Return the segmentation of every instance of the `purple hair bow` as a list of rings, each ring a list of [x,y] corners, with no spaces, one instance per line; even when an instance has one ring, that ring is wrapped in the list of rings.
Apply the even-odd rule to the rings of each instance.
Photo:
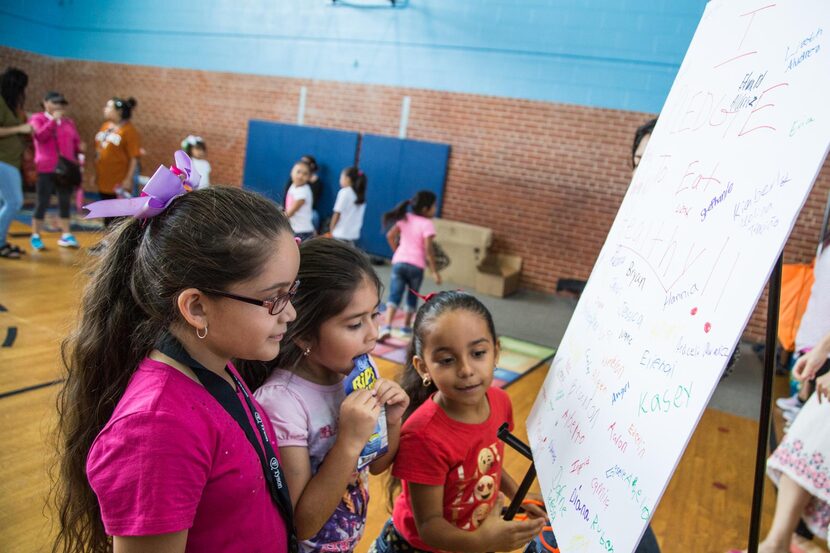
[[[138,218],[148,218],[153,217],[164,211],[174,199],[198,187],[201,176],[192,164],[191,160],[184,151],[179,150],[174,153],[174,163],[169,169],[161,165],[144,187],[139,197],[122,199],[103,200],[84,206],[89,212],[84,218],[132,216]]]

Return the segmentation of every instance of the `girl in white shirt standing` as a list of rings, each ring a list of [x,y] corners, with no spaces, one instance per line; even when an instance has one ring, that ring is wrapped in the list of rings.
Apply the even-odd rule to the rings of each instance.
[[[341,187],[337,194],[330,226],[331,235],[336,239],[354,245],[360,238],[366,206],[365,201],[365,196],[367,181],[365,174],[356,167],[352,166],[344,169],[341,173],[339,182]]]
[[[202,137],[193,135],[188,135],[182,142],[182,148],[188,155],[191,159],[193,165],[201,176],[199,183],[198,188],[206,188],[210,186],[210,180],[211,166],[209,162],[206,158],[206,143]]]
[[[286,215],[289,219],[296,238],[304,241],[314,237],[315,233],[312,216],[313,198],[309,181],[311,174],[311,169],[308,163],[302,160],[295,163],[291,172],[292,183],[286,194]]]

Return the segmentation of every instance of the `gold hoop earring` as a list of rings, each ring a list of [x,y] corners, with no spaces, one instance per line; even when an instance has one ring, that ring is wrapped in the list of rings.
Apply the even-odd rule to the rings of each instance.
[[[311,349],[310,347],[306,347],[303,352],[303,356],[307,357],[311,353]]]
[[[205,325],[204,330],[204,334],[200,334],[200,329],[196,327],[196,334],[199,339],[205,339],[208,333],[208,329],[207,325]]]
[[[424,375],[422,379],[422,383],[424,387],[429,387],[432,383],[432,381],[429,375]]]

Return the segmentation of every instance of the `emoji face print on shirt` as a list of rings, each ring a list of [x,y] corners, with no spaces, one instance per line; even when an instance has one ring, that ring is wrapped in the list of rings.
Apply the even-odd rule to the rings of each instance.
[[[467,458],[473,463],[472,478],[463,478],[463,468],[459,466],[459,489],[452,506],[453,516],[452,520],[458,524],[460,528],[469,530],[477,528],[486,519],[494,504],[498,489],[499,474],[501,467],[498,444],[494,443],[479,450],[475,455]],[[466,521],[460,520],[458,516],[462,510],[467,512],[469,517]]]
[[[489,475],[485,475],[480,477],[474,489],[474,495],[477,501],[487,502],[494,496],[495,486],[495,481],[493,477]]]
[[[477,506],[474,510],[471,517],[471,523],[473,528],[478,528],[481,524],[488,516],[492,507],[493,506],[487,503],[482,503]]]
[[[480,475],[487,474],[491,471],[490,470],[495,462],[495,454],[492,449],[489,447],[481,450],[478,455],[478,469]]]

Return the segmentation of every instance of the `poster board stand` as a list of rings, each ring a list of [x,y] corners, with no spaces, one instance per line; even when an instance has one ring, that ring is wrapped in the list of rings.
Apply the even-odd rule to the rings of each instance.
[[[530,467],[521,482],[513,498],[504,515],[504,520],[509,521],[513,519],[517,513],[532,483],[536,476],[536,469],[534,464],[531,450],[529,446],[511,434],[508,429],[508,423],[504,422],[500,427],[497,434],[498,438],[506,444],[531,461]]]
[[[752,508],[751,512],[748,545],[748,553],[757,553],[758,549],[765,476],[765,470],[771,423],[772,388],[773,384],[779,313],[783,260],[783,253],[778,258],[769,281],[768,306],[762,395],[760,412]]]
[[[781,281],[783,262],[783,255],[779,255],[769,281],[768,306],[761,405],[760,410],[753,497],[748,540],[748,553],[757,553],[758,549],[764,490],[767,449],[771,427],[771,407],[780,302]],[[512,520],[518,512],[525,497],[536,476],[536,470],[530,447],[509,432],[507,422],[498,429],[498,438],[532,462],[503,517],[507,521]]]

